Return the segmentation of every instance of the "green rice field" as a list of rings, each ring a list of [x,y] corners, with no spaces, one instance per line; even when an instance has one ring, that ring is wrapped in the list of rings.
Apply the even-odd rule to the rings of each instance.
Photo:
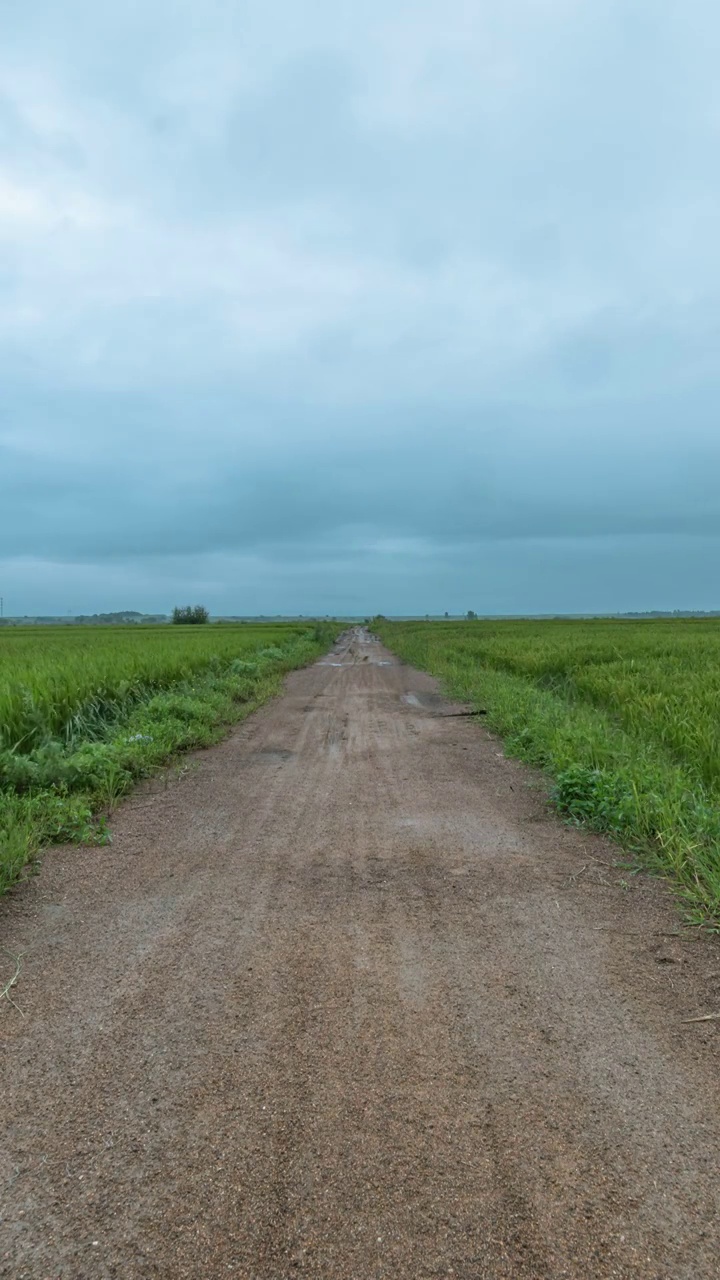
[[[507,752],[546,770],[554,779],[553,802],[568,819],[610,834],[644,864],[671,876],[679,885],[693,917],[720,925],[720,619],[395,622],[379,619],[373,625],[384,642],[403,659],[438,676],[449,693],[487,711],[486,724],[504,738]]]
[[[18,627],[0,629],[0,892],[22,876],[42,844],[70,840],[106,843],[109,839],[104,815],[138,778],[147,777],[181,751],[216,741],[224,726],[241,718],[277,691],[282,673],[311,661],[332,642],[340,628],[332,624],[282,623],[192,626]]]

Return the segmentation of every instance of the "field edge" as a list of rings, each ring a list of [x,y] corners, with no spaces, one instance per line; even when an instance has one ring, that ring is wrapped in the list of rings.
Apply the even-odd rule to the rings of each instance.
[[[373,621],[373,631],[396,656],[438,678],[446,694],[484,712],[482,723],[502,740],[507,754],[543,771],[549,783],[549,802],[565,820],[609,837],[632,859],[632,865],[668,879],[683,904],[688,922],[720,933],[720,815],[713,799],[684,769],[651,745],[641,744],[597,707],[565,699],[557,692],[537,687],[530,679],[480,663],[453,664],[452,654],[428,643],[426,629],[438,624],[407,625],[378,618]]]
[[[151,692],[126,715],[109,723],[104,738],[85,741],[68,759],[78,773],[68,775],[71,781],[21,790],[5,787],[0,791],[0,896],[21,886],[39,867],[43,848],[64,843],[106,846],[113,840],[107,823],[114,808],[138,783],[170,767],[187,752],[211,746],[280,692],[285,674],[314,662],[336,639],[342,628],[337,624],[322,623],[252,661],[229,662],[224,670],[214,669],[177,682],[161,693]]]

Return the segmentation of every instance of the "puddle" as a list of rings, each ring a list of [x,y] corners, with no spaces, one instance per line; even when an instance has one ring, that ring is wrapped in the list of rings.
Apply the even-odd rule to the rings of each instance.
[[[324,660],[317,663],[316,666],[335,667],[355,667],[366,661],[368,665],[385,666],[390,666],[394,664],[389,660],[378,660],[368,656],[364,656],[361,660],[349,662],[331,661]]]

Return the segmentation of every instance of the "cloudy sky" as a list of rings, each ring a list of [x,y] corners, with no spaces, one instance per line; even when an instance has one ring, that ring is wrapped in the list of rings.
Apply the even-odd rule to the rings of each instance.
[[[720,607],[720,11],[711,0],[223,0],[23,1],[0,13],[0,590],[8,614],[168,608],[197,599],[218,613],[534,612]]]

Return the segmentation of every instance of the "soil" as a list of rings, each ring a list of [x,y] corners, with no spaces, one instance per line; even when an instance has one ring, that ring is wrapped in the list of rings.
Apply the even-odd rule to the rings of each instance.
[[[0,991],[21,952],[21,976],[0,1004],[2,1139],[0,1143],[0,1276],[36,1280],[146,1277],[275,1280],[304,1273],[328,1280],[431,1277],[698,1280],[719,1276],[720,1021],[685,1021],[720,1010],[720,950],[715,939],[687,930],[666,886],[622,868],[617,849],[552,817],[541,777],[505,757],[497,739],[441,697],[433,680],[397,661],[359,629],[316,665],[288,677],[285,693],[174,778],[136,793],[113,817],[113,846],[49,851],[40,874],[0,905]]]

